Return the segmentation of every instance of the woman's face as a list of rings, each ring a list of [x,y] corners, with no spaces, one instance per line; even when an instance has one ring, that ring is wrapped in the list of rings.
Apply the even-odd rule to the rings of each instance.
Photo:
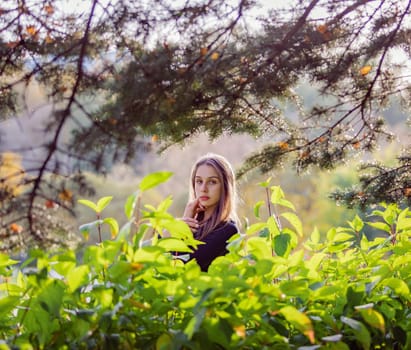
[[[198,167],[195,176],[195,180],[194,184],[195,194],[196,198],[199,198],[199,203],[207,209],[205,210],[214,209],[219,202],[221,195],[222,184],[215,169],[211,166],[204,164]]]

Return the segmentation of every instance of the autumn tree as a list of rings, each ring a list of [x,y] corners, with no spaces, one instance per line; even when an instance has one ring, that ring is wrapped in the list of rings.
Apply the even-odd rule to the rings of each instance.
[[[297,172],[313,166],[329,169],[355,154],[372,151],[382,139],[390,139],[394,136],[385,130],[382,112],[395,99],[400,101],[405,111],[409,111],[411,97],[409,60],[411,40],[410,1],[382,0],[331,0],[293,1],[257,11],[262,2],[246,0],[229,2],[221,0],[175,2],[163,0],[144,1],[110,0],[81,1],[82,6],[63,6],[74,2],[35,0],[4,0],[0,7],[0,98],[1,118],[12,117],[24,109],[24,99],[16,87],[36,81],[46,89],[49,103],[53,105],[53,114],[45,128],[44,156],[26,170],[24,199],[27,204],[21,223],[30,233],[38,232],[37,240],[41,243],[43,233],[35,229],[35,206],[51,202],[71,210],[74,186],[85,186],[80,170],[91,166],[98,171],[117,161],[130,161],[148,145],[153,134],[163,147],[186,141],[204,131],[214,138],[226,133],[249,133],[256,136],[267,135],[273,141],[248,158],[238,175],[257,169],[269,171],[291,158]],[[363,206],[380,201],[411,203],[410,153],[405,150],[398,158],[398,167],[391,168],[375,164],[367,165],[358,187],[334,193],[335,198],[351,206],[359,204]],[[309,84],[318,94],[315,104],[308,104],[296,93],[299,84]],[[66,144],[62,142],[63,129],[70,124],[73,129],[72,139]],[[292,118],[283,111],[291,104],[297,112]]]

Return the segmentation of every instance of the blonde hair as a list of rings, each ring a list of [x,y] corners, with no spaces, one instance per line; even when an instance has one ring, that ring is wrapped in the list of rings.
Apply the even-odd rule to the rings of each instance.
[[[223,156],[212,153],[208,153],[197,160],[197,161],[193,166],[191,171],[190,186],[190,198],[195,199],[195,178],[197,170],[201,165],[206,165],[211,166],[215,170],[222,185],[220,199],[216,207],[211,216],[207,221],[200,223],[200,227],[196,234],[197,238],[201,239],[208,235],[212,231],[221,223],[225,223],[232,220],[238,225],[237,211],[237,196],[235,175],[231,165]]]

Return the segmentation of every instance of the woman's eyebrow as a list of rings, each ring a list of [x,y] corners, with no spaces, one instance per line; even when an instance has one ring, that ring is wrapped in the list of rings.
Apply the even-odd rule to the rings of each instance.
[[[212,176],[208,177],[205,178],[209,179],[214,178],[218,179],[218,176]],[[199,176],[196,175],[195,178],[200,178],[200,179],[203,177]]]

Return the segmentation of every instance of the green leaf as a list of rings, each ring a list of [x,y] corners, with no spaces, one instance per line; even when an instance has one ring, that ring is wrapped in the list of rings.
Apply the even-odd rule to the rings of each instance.
[[[277,203],[277,204],[282,206],[293,210],[294,211],[296,210],[294,205],[289,201],[285,199],[280,199]]]
[[[127,239],[130,235],[131,230],[133,223],[133,221],[128,221],[121,227],[118,234],[116,238],[116,240],[120,240]]]
[[[272,257],[272,253],[267,239],[262,237],[258,237],[252,236],[254,237],[250,237],[247,241],[247,248],[249,253],[253,254],[255,258],[260,259],[270,258]]]
[[[98,210],[98,206],[93,202],[89,200],[83,199],[79,199],[78,202],[79,203],[84,205],[90,208],[95,212],[97,213],[99,212]]]
[[[130,220],[134,212],[136,204],[138,200],[138,191],[137,191],[132,194],[133,195],[128,196],[124,207],[125,214],[128,220]]]
[[[397,278],[391,277],[393,278],[388,278],[382,281],[382,285],[384,285],[392,289],[395,293],[408,299],[409,300],[411,300],[411,298],[409,288],[407,284],[402,280]]]
[[[68,273],[67,278],[67,282],[70,292],[73,292],[78,288],[88,282],[88,279],[89,269],[88,265],[82,265],[75,268]]]
[[[371,337],[369,332],[364,324],[354,319],[343,316],[341,316],[341,321],[349,326],[353,331],[353,333],[356,339],[362,346],[364,350],[369,350],[371,345]]]
[[[270,232],[271,237],[272,236],[275,236],[279,234],[280,234],[280,232],[277,221],[275,219],[273,216],[270,216],[267,220],[267,226]]]
[[[260,207],[266,202],[262,201],[257,202],[254,206],[254,215],[256,218],[260,218]]]
[[[391,233],[391,229],[389,225],[388,225],[384,222],[367,222],[367,226],[368,225],[379,230],[386,231],[384,232]]]
[[[284,193],[280,186],[272,186],[271,189],[271,202],[274,204],[278,204],[279,201],[285,197],[284,194]]]
[[[264,223],[257,223],[253,224],[248,227],[247,226],[246,235],[253,235],[258,232],[259,232],[265,228],[266,226],[266,224]]]
[[[311,240],[314,244],[318,244],[320,241],[320,233],[317,227],[316,226],[311,234],[310,238]]]
[[[168,180],[173,174],[172,172],[162,171],[158,172],[155,172],[148,175],[144,177],[141,181],[139,185],[139,189],[143,192],[156,186]]]
[[[5,296],[0,298],[0,314],[1,320],[4,320],[9,317],[9,313],[18,305],[19,305],[21,298],[20,296]]]
[[[274,249],[276,254],[280,256],[284,256],[291,251],[290,246],[291,236],[288,234],[281,234],[274,237]]]
[[[102,198],[98,200],[97,205],[97,212],[100,213],[104,210],[104,209],[111,201],[113,197],[111,196],[105,196],[107,197],[102,197]]]
[[[396,224],[398,233],[400,231],[407,230],[411,229],[411,218],[407,217],[409,214],[409,210],[410,209],[406,208],[398,215],[397,224]]]
[[[92,222],[84,224],[79,227],[81,234],[85,237],[86,241],[89,237],[90,232],[92,228],[97,227],[97,226],[102,224],[103,222],[103,220],[97,220]]]
[[[366,308],[368,309],[361,309],[360,312],[363,318],[370,326],[379,330],[385,335],[385,321],[382,315],[377,311],[371,308]]]
[[[206,308],[201,308],[194,316],[189,322],[184,331],[184,332],[190,340],[193,336],[195,332],[197,332],[200,327],[202,322],[203,322],[206,312]]]
[[[363,229],[364,225],[364,223],[361,218],[357,215],[356,215],[354,219],[355,220],[349,221],[348,222],[349,225],[354,231],[359,232]]]
[[[296,214],[289,212],[285,212],[287,213],[282,213],[281,216],[285,218],[295,229],[297,233],[301,238],[303,234],[303,228],[302,223],[298,216]]]
[[[181,239],[178,239],[170,237],[171,238],[164,238],[159,240],[157,244],[159,246],[167,250],[168,251],[189,252],[190,253],[194,251],[188,247]]]
[[[355,236],[353,234],[344,232],[341,232],[336,234],[333,239],[334,242],[342,242],[351,241],[355,239]]]
[[[258,183],[258,185],[265,188],[266,187],[268,187],[271,181],[271,177],[269,177],[266,181]]]
[[[5,267],[19,263],[19,261],[11,259],[10,259],[9,255],[2,253],[0,253],[0,267]]]
[[[312,344],[315,342],[314,329],[311,321],[309,317],[292,306],[286,306],[280,309],[280,313],[284,316],[286,320],[309,339]]]
[[[284,281],[280,284],[280,288],[282,292],[283,293],[287,296],[298,297],[305,299],[310,296],[308,285],[306,281],[301,279],[302,280],[296,280]]]
[[[156,350],[172,350],[173,348],[172,339],[170,335],[166,333],[162,333],[157,339],[156,344]]]
[[[109,225],[111,234],[111,238],[113,239],[117,236],[119,229],[118,221],[113,218],[105,218],[103,221],[103,223],[105,223]]]

